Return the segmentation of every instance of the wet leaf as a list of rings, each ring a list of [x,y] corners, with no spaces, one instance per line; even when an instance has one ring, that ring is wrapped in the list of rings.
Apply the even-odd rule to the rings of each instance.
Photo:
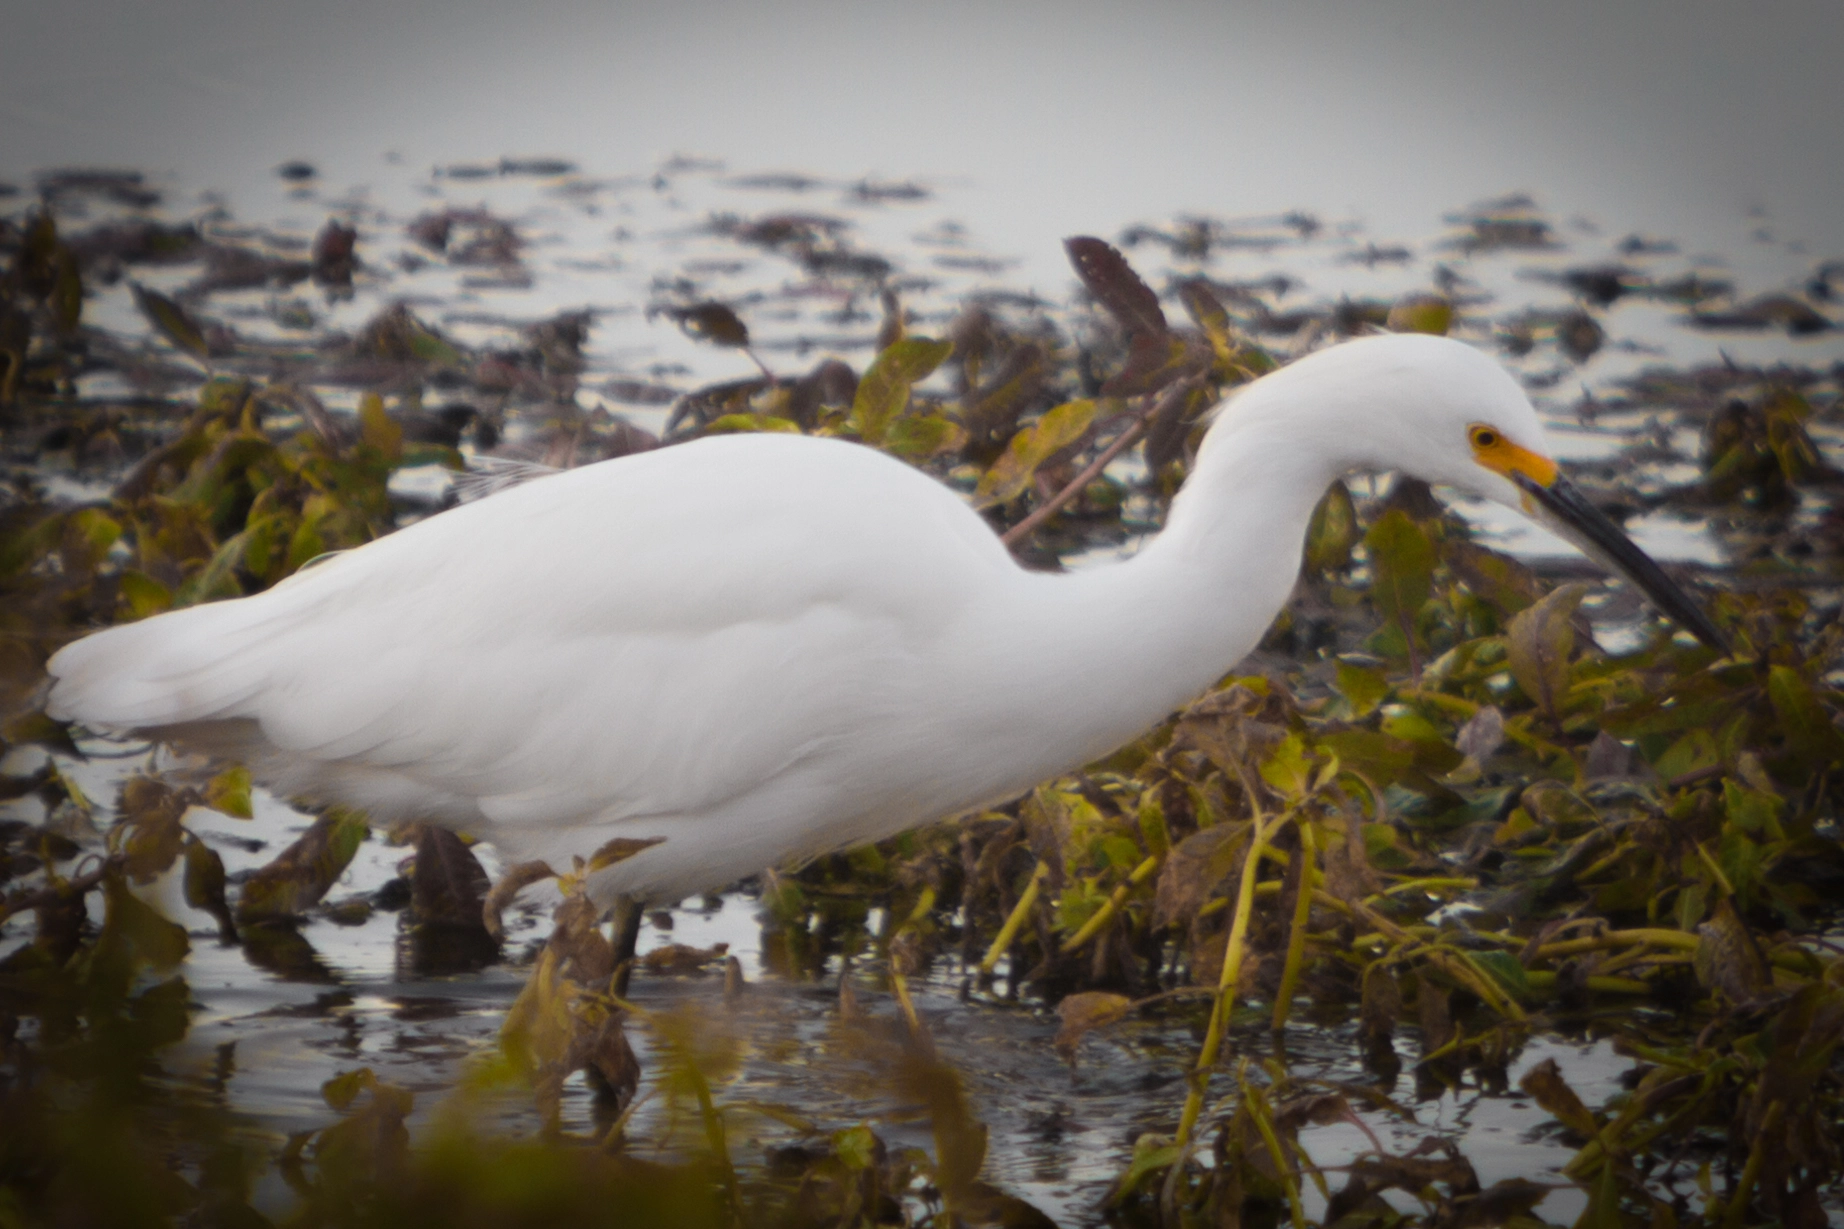
[[[1572,617],[1587,591],[1587,585],[1576,583],[1562,586],[1533,606],[1516,614],[1506,632],[1506,652],[1511,673],[1523,691],[1552,722],[1559,722],[1569,685],[1569,660],[1576,643]]]
[[[183,307],[173,300],[138,284],[130,284],[136,306],[154,327],[175,347],[201,361],[209,360],[210,346],[202,330]]]
[[[1086,399],[1066,403],[1047,411],[1038,421],[1015,434],[1004,452],[982,476],[976,494],[976,498],[984,507],[1009,502],[1028,488],[1038,468],[1055,453],[1080,439],[1093,421],[1097,403]]]
[[[1747,1006],[1772,990],[1771,972],[1753,936],[1728,899],[1718,900],[1707,921],[1697,927],[1698,944],[1694,965],[1699,981],[1732,1005]]]
[[[1066,252],[1080,280],[1091,295],[1130,335],[1161,336],[1169,330],[1155,292],[1141,280],[1118,250],[1094,237],[1078,236],[1065,240]]]
[[[235,941],[237,933],[232,913],[227,900],[225,867],[219,854],[195,835],[188,834],[184,852],[183,892],[186,902],[192,907],[210,913],[218,923],[224,941]]]
[[[952,343],[908,335],[881,351],[859,381],[848,422],[866,444],[881,445],[892,422],[902,415],[909,403],[911,387],[931,374],[952,352]]]
[[[1057,1052],[1073,1067],[1081,1040],[1089,1031],[1114,1023],[1126,1016],[1132,1007],[1132,1000],[1123,995],[1103,992],[1080,992],[1065,997],[1057,1006],[1060,1026],[1053,1043]]]
[[[244,882],[235,915],[245,923],[300,917],[326,893],[343,872],[369,831],[361,814],[333,807],[317,818],[306,833]]]
[[[1594,1139],[1598,1133],[1598,1126],[1593,1115],[1565,1080],[1554,1058],[1546,1058],[1531,1069],[1519,1082],[1519,1087],[1574,1134],[1585,1139]]]
[[[341,1073],[324,1082],[321,1087],[321,1095],[329,1107],[340,1113],[348,1110],[360,1094],[375,1087],[378,1081],[370,1067],[362,1067]]]
[[[103,879],[105,911],[103,926],[92,952],[93,961],[102,966],[118,960],[126,960],[131,968],[144,966],[160,972],[177,966],[189,952],[189,941],[185,929],[166,918],[132,893],[123,877],[111,874]]]
[[[674,943],[664,945],[645,954],[640,963],[650,972],[663,975],[693,973],[706,971],[713,965],[723,961],[728,951],[728,943],[719,943],[707,948]]]
[[[470,847],[453,831],[433,824],[417,825],[415,862],[411,876],[412,908],[419,923],[484,931],[483,905],[489,889],[489,877]]]
[[[791,419],[758,412],[724,414],[711,422],[705,430],[707,434],[721,434],[758,432],[801,433],[800,425]]]
[[[668,313],[686,334],[697,339],[728,347],[744,347],[751,343],[747,327],[734,310],[722,302],[708,301],[687,307],[670,309]]]

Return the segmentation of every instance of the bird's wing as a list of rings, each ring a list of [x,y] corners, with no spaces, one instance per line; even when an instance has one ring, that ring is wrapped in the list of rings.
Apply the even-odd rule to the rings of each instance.
[[[210,727],[244,729],[248,755],[295,788],[393,813],[436,802],[458,817],[470,805],[498,825],[606,815],[693,814],[747,790],[904,705],[936,639],[986,577],[1013,565],[990,531],[951,492],[906,467],[851,444],[754,436],[706,441],[559,474],[456,509],[313,568],[261,596],[168,614],[78,641],[53,659],[52,711],[96,726],[152,733]]]

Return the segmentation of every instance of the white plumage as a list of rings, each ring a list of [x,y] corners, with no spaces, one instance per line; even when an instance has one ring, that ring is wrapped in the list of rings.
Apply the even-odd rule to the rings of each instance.
[[[1519,507],[1529,492],[1478,461],[1466,431],[1483,422],[1539,457],[1548,453],[1531,405],[1502,367],[1456,341],[1400,335],[1353,342],[1311,356],[1244,390],[1214,424],[1165,530],[1129,561],[1072,574],[1027,573],[961,498],[914,469],[854,443],[773,434],[718,437],[585,467],[511,488],[326,561],[261,594],[162,615],[78,640],[51,659],[50,712],[93,728],[159,738],[240,760],[278,793],[361,806],[378,819],[437,821],[495,842],[513,856],[566,864],[616,836],[664,840],[598,876],[595,894],[669,900],[796,858],[869,840],[1011,795],[1113,749],[1210,685],[1253,647],[1294,583],[1305,524],[1330,480],[1353,467],[1401,469]]]

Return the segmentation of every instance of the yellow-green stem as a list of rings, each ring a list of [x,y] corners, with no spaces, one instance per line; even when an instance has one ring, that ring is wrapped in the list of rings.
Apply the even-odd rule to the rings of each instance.
[[[1149,856],[1138,865],[1125,882],[1118,887],[1088,921],[1062,945],[1061,951],[1066,954],[1076,951],[1096,936],[1118,912],[1132,889],[1140,884],[1162,865],[1162,855],[1155,854]]]
[[[1273,1028],[1285,1028],[1302,969],[1312,900],[1311,878],[1318,856],[1311,822],[1302,816],[1295,820],[1300,839],[1300,856],[1302,865],[1283,973],[1274,1003]]]
[[[1244,862],[1238,887],[1237,902],[1226,943],[1223,965],[1207,1033],[1195,1067],[1177,1135],[1177,1142],[1181,1147],[1188,1142],[1201,1112],[1211,1072],[1215,1066],[1230,1012],[1244,954],[1246,936],[1252,912],[1255,882],[1262,850],[1271,829],[1258,811],[1252,822],[1249,849]]]
[[[1723,1216],[1723,1229],[1741,1229],[1745,1222],[1748,1203],[1765,1161],[1767,1149],[1773,1145],[1772,1141],[1784,1109],[1784,1102],[1776,1100],[1770,1105],[1757,1133],[1743,1172]]]
[[[984,975],[990,975],[999,961],[1009,949],[1024,921],[1029,915],[1039,896],[1042,884],[1049,874],[1049,865],[1039,861],[1026,887],[978,966],[979,972]]]

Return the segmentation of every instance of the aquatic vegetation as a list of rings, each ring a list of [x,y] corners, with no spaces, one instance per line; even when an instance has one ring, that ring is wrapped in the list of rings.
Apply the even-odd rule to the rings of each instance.
[[[1844,1135],[1844,966],[1835,943],[1844,698],[1835,471],[1824,452],[1840,416],[1836,371],[1739,366],[1645,372],[1584,414],[1679,413],[1697,430],[1695,460],[1608,486],[1607,503],[1629,516],[1669,508],[1707,517],[1741,563],[1698,586],[1734,649],[1723,657],[1622,606],[1616,590],[1546,575],[1486,544],[1415,482],[1332,488],[1315,516],[1294,601],[1241,673],[1129,747],[1000,809],[763,877],[764,962],[778,979],[835,985],[821,1059],[884,1117],[823,1117],[740,1080],[752,1018],[775,1019],[728,952],[684,943],[650,953],[646,976],[710,980],[712,992],[667,1009],[638,1002],[566,868],[563,902],[487,1052],[453,1088],[413,1090],[356,1061],[323,1086],[324,1124],[276,1145],[205,1076],[162,1065],[195,1021],[187,954],[214,939],[282,977],[327,981],[300,919],[356,920],[384,902],[328,897],[366,841],[396,840],[412,859],[400,887],[418,968],[447,975],[499,960],[501,895],[466,842],[434,828],[373,834],[363,816],[331,810],[257,868],[231,874],[197,815],[250,816],[253,784],[236,766],[125,775],[114,800],[85,796],[74,737],[35,709],[44,657],[85,628],[260,589],[420,513],[392,480],[518,439],[526,466],[511,477],[720,431],[806,431],[878,446],[960,488],[1034,566],[1126,542],[1158,521],[1211,406],[1279,360],[1268,341],[1387,327],[1473,333],[1586,363],[1608,342],[1601,312],[1628,296],[1688,304],[1696,327],[1720,327],[1730,288],[1663,284],[1634,266],[1565,269],[1575,309],[1484,318],[1456,283],[1385,301],[1286,307],[1283,292],[1228,283],[1200,270],[1212,253],[1318,234],[1304,216],[1249,231],[1200,218],[1126,235],[1124,247],[1169,252],[1184,270],[1156,292],[1114,247],[1084,238],[1068,246],[1087,301],[1065,315],[994,296],[917,320],[888,260],[818,213],[713,218],[708,229],[878,306],[875,345],[857,361],[829,353],[795,375],[752,329],[751,306],[670,285],[645,309],[756,371],[675,392],[658,435],[578,403],[592,313],[567,313],[523,328],[517,348],[474,347],[397,303],[350,335],[305,346],[250,339],[209,317],[210,297],[240,279],[344,294],[367,274],[362,233],[328,227],[297,270],[177,228],[62,230],[58,200],[138,186],[53,182],[44,207],[1,229],[0,406],[12,476],[0,516],[0,738],[56,751],[0,785],[37,809],[0,825],[0,1217],[10,1224],[1042,1224],[1048,1216],[982,1178],[990,1131],[917,992],[931,977],[963,980],[970,1010],[1055,1012],[1055,1052],[1078,1078],[1115,1035],[1160,1018],[1186,1039],[1097,1215],[1125,1224],[1541,1224],[1551,1185],[1515,1177],[1484,1184],[1461,1136],[1406,1150],[1377,1139],[1407,1054],[1417,1086],[1504,1085],[1530,1038],[1592,1028],[1633,1064],[1617,1093],[1591,1106],[1553,1061],[1529,1067],[1517,1086],[1552,1118],[1589,1224],[1819,1224],[1837,1204]],[[77,397],[73,383],[94,365],[127,367],[121,342],[84,320],[86,286],[211,247],[190,289],[134,287],[133,303],[186,379],[137,396]],[[529,278],[515,221],[447,208],[409,224],[428,259]],[[1506,199],[1460,216],[1456,252],[1543,252],[1560,241],[1530,200]],[[1333,1029],[1369,1080],[1334,1083],[1297,1072],[1287,1039]],[[1353,1161],[1316,1164],[1311,1132],[1339,1122],[1370,1136]],[[594,1130],[572,1128],[561,1106],[580,1072],[597,1094]],[[191,935],[161,912],[163,883],[217,926]],[[54,499],[36,476],[55,470],[89,482],[85,499]],[[536,1108],[536,1131],[492,1129],[508,1103]],[[1812,332],[1808,317],[1754,302],[1759,319]],[[865,200],[909,199],[915,185],[863,183]]]

